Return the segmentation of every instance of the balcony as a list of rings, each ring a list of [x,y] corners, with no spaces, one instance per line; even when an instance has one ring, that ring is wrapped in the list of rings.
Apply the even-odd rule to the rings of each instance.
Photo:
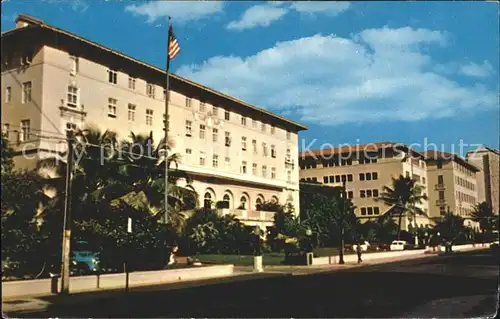
[[[256,221],[273,222],[275,212],[267,211],[248,210],[240,209],[230,209],[224,208],[217,210],[223,215],[227,215],[231,214],[243,222],[248,221]]]
[[[294,160],[290,158],[285,158],[285,165],[286,167],[290,167],[291,166],[293,170],[294,166]]]
[[[439,199],[437,200],[436,201],[436,206],[444,206],[446,205],[446,201],[443,199]]]
[[[434,190],[435,189],[436,191],[440,191],[445,190],[445,185],[443,184],[435,184]]]

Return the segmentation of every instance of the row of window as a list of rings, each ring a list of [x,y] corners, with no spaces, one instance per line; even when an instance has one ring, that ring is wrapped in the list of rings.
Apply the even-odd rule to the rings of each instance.
[[[459,164],[455,162],[453,164],[455,169],[461,172],[466,175],[470,176],[474,176],[475,175],[474,172],[473,172],[464,166]]]
[[[351,159],[340,159],[336,158],[331,160],[322,162],[322,167],[331,167],[348,166],[353,165],[353,160]],[[314,169],[318,167],[318,163],[314,162],[307,162],[301,164],[301,169]],[[377,163],[377,159],[375,158],[371,158],[369,159],[358,159],[358,164],[366,164]]]
[[[378,197],[379,195],[379,190],[377,189],[368,189],[366,190],[360,190],[360,197],[363,198],[368,197],[366,198],[374,197]]]
[[[204,195],[204,208],[213,208],[213,204],[216,200],[208,190]],[[229,194],[224,194],[223,198],[221,202],[221,208],[232,208],[231,197]],[[249,198],[245,195],[240,196],[240,203],[237,209],[249,209]],[[260,210],[262,205],[265,201],[262,195],[259,195],[255,201],[255,210]],[[271,201],[277,203],[279,199],[275,196],[272,196]]]
[[[30,139],[31,131],[31,129],[30,120],[22,120],[20,123],[20,129],[17,133],[18,142],[24,142]],[[8,138],[9,138],[9,134],[11,130],[10,125],[9,123],[4,123],[2,129],[2,133]]]
[[[379,207],[361,207],[360,209],[360,213],[362,216],[379,215],[380,213],[380,211]]]
[[[266,178],[276,179],[276,167],[271,167],[269,172],[267,165],[261,166],[260,175],[258,169],[258,164],[254,163],[252,165],[252,175],[258,176],[259,175]],[[219,159],[219,155],[213,153],[212,158],[212,167],[216,168],[220,167]],[[199,166],[206,166],[207,164],[206,157],[205,153],[201,150],[199,160]],[[244,174],[248,174],[248,165],[247,161],[242,161],[240,168],[240,173]],[[231,158],[227,156],[224,159],[224,164],[226,169],[229,169],[231,165]],[[192,155],[192,149],[188,148],[185,151],[188,162]],[[287,181],[291,183],[292,176],[292,172],[289,170],[287,170]],[[270,175],[267,173],[270,172]]]
[[[350,174],[338,175],[324,176],[323,179],[323,183],[337,183],[347,181],[351,182],[352,180],[353,182],[353,176],[354,175]]]
[[[473,191],[475,190],[475,184],[462,178],[458,176],[456,176],[455,179],[456,184],[460,185],[461,186],[469,189]]]
[[[32,101],[32,83],[33,82],[30,81],[22,83],[21,99],[21,103],[24,104]],[[12,88],[11,86],[7,86],[5,90],[5,103],[9,103],[12,102]]]
[[[473,196],[463,193],[459,191],[456,191],[456,198],[460,201],[466,202],[472,204],[476,204],[476,198]]]
[[[405,171],[405,176],[409,178],[412,177],[412,179],[418,182],[419,182],[425,186],[426,184],[426,178],[416,174],[411,175],[411,173],[407,171]],[[440,174],[439,176],[441,176]]]

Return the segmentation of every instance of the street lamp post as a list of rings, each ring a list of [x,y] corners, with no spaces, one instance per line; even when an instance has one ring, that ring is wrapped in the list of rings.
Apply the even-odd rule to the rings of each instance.
[[[342,200],[343,210],[341,214],[340,222],[341,234],[341,245],[339,253],[339,264],[344,264],[344,218],[347,210],[346,193],[346,182],[344,179],[342,182]]]

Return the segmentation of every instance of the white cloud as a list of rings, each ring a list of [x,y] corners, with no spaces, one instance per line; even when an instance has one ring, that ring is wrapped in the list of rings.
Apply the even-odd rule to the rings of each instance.
[[[466,65],[462,65],[460,68],[459,72],[462,74],[472,77],[486,77],[492,75],[494,72],[493,66],[487,61],[484,61],[483,64],[470,63]]]
[[[85,12],[89,7],[88,3],[84,0],[42,0],[45,2],[51,4],[55,4],[59,5],[63,4],[70,5],[72,10],[74,11]]]
[[[316,13],[323,13],[328,15],[335,16],[345,11],[350,8],[350,2],[323,1],[305,1],[301,2],[294,2],[290,7],[300,13],[307,13],[311,14]]]
[[[151,1],[138,5],[130,5],[126,6],[125,11],[133,13],[142,16],[147,16],[147,22],[152,23],[162,18],[166,18],[169,16],[177,23],[184,23],[190,21],[199,20],[206,17],[214,15],[223,11],[224,2],[214,1],[203,1],[200,0],[196,1]]]
[[[482,85],[462,86],[451,78],[433,71],[435,64],[431,55],[422,53],[422,49],[428,50],[448,43],[449,35],[443,32],[408,28],[392,29],[387,28],[369,29],[346,39],[332,35],[316,35],[291,41],[277,43],[272,47],[247,57],[223,56],[212,57],[200,65],[184,65],[177,71],[180,75],[262,107],[284,113],[297,115],[302,121],[328,125],[356,122],[401,121],[413,121],[431,118],[449,117],[467,110],[472,111],[497,107],[498,99],[495,93]]]
[[[335,16],[346,10],[351,6],[349,2],[324,1],[304,2],[270,1],[263,4],[255,5],[245,10],[239,20],[230,22],[227,26],[227,29],[234,30],[242,30],[257,27],[267,27],[273,22],[282,18],[286,15],[294,10],[298,12],[312,15],[321,13],[332,16]]]
[[[252,28],[257,26],[261,26],[265,27],[269,26],[272,22],[281,18],[287,13],[288,9],[279,7],[275,4],[265,4],[263,5],[256,5],[251,7],[244,12],[241,17],[239,21],[234,21],[230,22],[227,26],[228,29],[236,30],[240,30]]]

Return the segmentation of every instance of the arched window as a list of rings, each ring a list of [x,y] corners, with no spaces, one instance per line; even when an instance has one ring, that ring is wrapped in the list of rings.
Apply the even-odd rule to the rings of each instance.
[[[230,208],[230,196],[227,194],[226,193],[223,197],[223,208]]]
[[[246,206],[247,200],[245,196],[242,196],[240,199],[240,207],[238,208],[242,209],[246,209]]]
[[[260,206],[262,205],[262,200],[260,197],[256,199],[256,210],[260,210]]]
[[[204,208],[210,209],[211,207],[212,201],[212,197],[210,193],[208,192],[206,192],[204,196]]]

